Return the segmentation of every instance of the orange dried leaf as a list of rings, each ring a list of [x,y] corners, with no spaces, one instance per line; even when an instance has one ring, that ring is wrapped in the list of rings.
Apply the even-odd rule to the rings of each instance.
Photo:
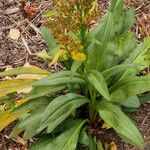
[[[29,7],[24,9],[27,14],[32,16],[33,15],[37,12],[37,8],[33,7]]]
[[[113,142],[112,142],[108,145],[110,145],[111,150],[117,150],[117,145]]]

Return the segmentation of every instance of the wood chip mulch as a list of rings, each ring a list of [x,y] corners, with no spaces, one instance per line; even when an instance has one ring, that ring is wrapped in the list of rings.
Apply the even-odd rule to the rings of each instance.
[[[41,15],[44,11],[52,8],[51,0],[25,0],[26,9],[31,6],[37,9],[31,16],[20,9],[20,5],[22,0],[0,0],[0,71],[2,71],[9,67],[16,67],[24,65],[25,63],[29,63],[40,67],[49,70],[54,71],[58,68],[56,66],[49,68],[47,62],[40,59],[36,57],[31,55],[31,52],[35,52],[43,50],[48,50],[47,49],[43,41],[38,29],[42,26],[43,23]],[[137,122],[140,129],[144,137],[145,143],[145,148],[143,149],[134,148],[126,144],[117,137],[114,132],[108,131],[108,135],[102,137],[102,139],[107,142],[110,140],[110,142],[113,141],[118,144],[118,150],[150,150],[150,104],[144,104],[139,110],[138,112],[133,115],[133,116]],[[125,0],[125,7],[127,8],[132,6],[135,7],[136,13],[136,21],[133,30],[136,36],[139,40],[143,40],[144,37],[150,36],[150,0]],[[23,145],[9,138],[8,136],[12,128],[13,124],[11,125],[0,133],[0,150],[27,150],[27,145]],[[12,40],[9,35],[11,29],[17,29],[20,33],[20,37],[16,40]],[[106,9],[110,5],[107,0],[99,0],[100,8],[103,9],[104,14]],[[101,139],[101,134],[100,137]]]

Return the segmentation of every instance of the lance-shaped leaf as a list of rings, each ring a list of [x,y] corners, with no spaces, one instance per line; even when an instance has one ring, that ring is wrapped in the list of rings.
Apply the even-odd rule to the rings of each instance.
[[[132,96],[142,93],[143,93],[150,90],[150,75],[146,75],[148,76],[137,77],[135,76],[124,79],[120,81],[110,88],[110,91],[112,91],[111,95],[110,98],[111,96],[111,101],[115,102],[120,103],[129,97]]]
[[[13,136],[17,135],[24,130],[25,131],[23,137],[23,138],[28,139],[32,138],[34,135],[38,134],[37,129],[42,118],[43,114],[44,111],[47,105],[42,105],[40,106],[42,107],[38,108],[30,113],[29,114],[26,118],[22,119],[20,119],[19,123],[16,125],[11,134],[11,136]]]
[[[148,102],[150,103],[150,92],[149,92],[147,93],[146,93],[142,95],[139,96],[139,97],[141,104]]]
[[[131,144],[134,144],[136,146],[143,146],[144,144],[142,137],[140,133],[132,121],[124,114],[119,106],[105,100],[104,100],[99,103],[97,108],[100,115],[102,119],[114,128],[116,132],[120,134],[122,138],[123,137],[126,140]]]
[[[117,7],[121,7],[123,4],[123,0],[112,0],[111,5],[111,11],[114,11]]]
[[[51,74],[51,73],[47,71],[34,66],[31,66],[27,67],[23,67],[13,68],[9,70],[2,72],[0,72],[0,77],[9,76],[17,75],[24,74],[34,74],[47,75]]]
[[[75,109],[88,102],[88,99],[86,97],[73,93],[69,93],[69,94],[61,96],[58,97],[51,102],[47,107],[43,115],[43,119],[41,121],[40,126],[38,130],[39,131],[41,131],[48,126],[47,131],[50,132],[68,117]]]
[[[29,147],[29,150],[47,150],[45,148],[52,140],[51,136],[46,136],[44,137],[39,139],[33,144]]]
[[[145,39],[143,43],[139,44],[136,48],[132,53],[130,53],[129,57],[126,59],[125,60],[123,63],[126,64],[137,64],[141,63],[141,67],[137,70],[133,69],[130,69],[130,68],[125,71],[121,76],[119,80],[120,80],[127,77],[128,75],[132,74],[136,74],[142,70],[143,69],[149,66],[149,65],[147,62],[146,64],[145,55],[147,55],[147,53],[150,47],[150,37],[149,37]]]
[[[140,65],[142,64],[122,64],[115,66],[105,70],[105,71],[102,72],[103,77],[104,77],[108,84],[113,78],[114,77],[118,75],[118,73],[120,73],[127,70],[129,68],[133,69],[131,68],[137,69],[142,66]]]
[[[71,67],[71,71],[73,76],[74,74],[79,68],[82,64],[82,62],[78,61],[74,61]]]
[[[77,145],[78,140],[80,132],[81,129],[85,122],[84,120],[76,120],[71,128],[66,131],[60,135],[58,136],[54,139],[44,140],[43,142],[39,142],[31,147],[30,150],[36,150],[34,149],[41,150],[51,150],[49,149],[58,150],[75,150]]]
[[[53,54],[53,51],[56,47],[57,46],[56,41],[52,35],[49,29],[45,27],[43,27],[42,26],[41,31],[44,41],[46,44],[49,50],[50,54]]]
[[[15,114],[21,111],[28,110],[35,110],[43,106],[46,106],[50,103],[51,99],[51,98],[45,96],[45,97],[36,98],[36,99],[29,100],[20,105],[16,108],[13,110],[14,115]]]
[[[72,71],[63,71],[58,73],[57,73],[42,79],[34,83],[33,86],[44,86],[48,85],[46,86],[50,85],[48,86],[64,85],[77,83],[81,84],[85,84],[86,82],[82,76],[80,74],[76,73],[73,76],[71,72]]]
[[[0,82],[0,97],[4,96],[10,93],[24,89],[29,88],[27,87],[31,87],[31,83],[32,83],[36,80],[32,79],[16,79],[12,80],[9,80]]]
[[[65,88],[67,86],[63,85],[57,85],[55,86],[39,86],[33,87],[33,88],[29,94],[27,94],[26,99],[30,100],[33,99],[44,96],[51,93],[59,91]]]
[[[107,87],[107,83],[106,83],[105,79],[101,73],[95,70],[93,70],[92,72],[91,70],[90,76],[89,74],[88,79],[90,82],[96,89],[105,99],[110,100],[109,92]]]
[[[128,98],[122,102],[122,105],[126,107],[132,108],[136,108],[140,107],[140,101],[138,97],[139,96],[132,96]]]
[[[90,34],[94,34],[94,39],[87,49],[88,53],[88,59],[87,64],[90,69],[95,69],[101,71],[108,67],[108,60],[110,60],[110,57],[114,56],[112,55],[114,54],[106,49],[108,46],[108,42],[109,44],[111,40],[112,41],[113,38],[115,33],[114,28],[114,22],[113,15],[110,11],[109,13],[108,11],[102,20],[102,24],[97,27],[96,30],[96,31],[95,30]],[[94,32],[96,32],[97,33],[92,33]],[[112,43],[111,46],[112,48]]]

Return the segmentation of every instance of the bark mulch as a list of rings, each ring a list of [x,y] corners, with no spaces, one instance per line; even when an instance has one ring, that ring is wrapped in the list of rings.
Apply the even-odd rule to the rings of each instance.
[[[35,52],[43,50],[48,50],[47,49],[43,41],[38,29],[43,25],[43,21],[41,16],[43,12],[52,8],[51,0],[25,0],[25,8],[29,8],[31,6],[36,8],[36,12],[32,15],[30,15],[25,12],[20,7],[21,3],[23,8],[23,0],[0,0],[0,71],[2,71],[9,67],[16,67],[24,65],[25,63],[29,63],[40,67],[49,70],[54,71],[57,69],[56,65],[51,68],[48,67],[48,63],[36,57],[31,55],[31,52]],[[143,135],[145,142],[145,148],[141,149],[135,148],[129,145],[124,143],[112,130],[105,130],[99,134],[99,138],[103,141],[108,143],[114,141],[117,145],[119,150],[150,150],[150,104],[145,104],[139,109],[140,110],[132,115],[132,116],[136,121]],[[150,35],[150,0],[126,0],[125,5],[126,9],[127,8],[132,6],[135,7],[136,13],[136,21],[133,30],[136,36],[139,40],[143,40],[143,38]],[[10,139],[8,136],[13,127],[15,122],[5,128],[0,134],[0,150],[27,150],[32,140],[25,143],[21,140]],[[11,29],[16,29],[20,31],[20,36],[18,40],[13,40],[9,37],[9,33]],[[105,13],[106,9],[110,5],[107,0],[100,0],[99,2],[102,13]]]

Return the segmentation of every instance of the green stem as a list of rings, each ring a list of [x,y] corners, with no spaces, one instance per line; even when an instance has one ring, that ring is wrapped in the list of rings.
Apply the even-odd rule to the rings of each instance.
[[[96,103],[96,92],[94,88],[93,90],[93,87],[89,85],[90,99],[91,99],[89,107],[89,117],[92,122],[94,122],[96,118],[97,113],[96,112],[94,107]]]

